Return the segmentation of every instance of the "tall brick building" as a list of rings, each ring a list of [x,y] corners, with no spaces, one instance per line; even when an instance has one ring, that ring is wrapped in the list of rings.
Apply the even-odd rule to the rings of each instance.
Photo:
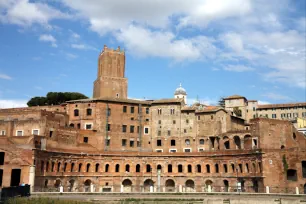
[[[236,116],[232,111],[215,106],[207,106],[196,101],[191,107],[186,105],[186,91],[180,86],[175,92],[174,97],[156,100],[133,100],[127,98],[127,80],[124,76],[125,57],[123,52],[105,47],[98,59],[98,75],[94,85],[94,97],[89,99],[69,101],[59,106],[51,106],[0,110],[0,186],[13,186],[23,182],[32,184],[34,190],[56,190],[63,185],[64,191],[93,192],[209,192],[213,191],[232,192],[240,190],[250,192],[263,192],[268,185],[270,192],[295,192],[297,187],[302,194],[306,187],[306,140],[304,135],[298,132],[289,121],[264,118],[256,118],[246,122],[245,118]]]

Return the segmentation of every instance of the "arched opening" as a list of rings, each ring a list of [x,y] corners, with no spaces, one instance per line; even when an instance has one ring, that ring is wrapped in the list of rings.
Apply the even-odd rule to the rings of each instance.
[[[46,172],[50,171],[49,170],[49,162],[47,162],[46,165]]]
[[[210,165],[208,163],[206,166],[206,173],[210,173]]]
[[[44,161],[41,161],[41,172],[44,172]]]
[[[57,188],[61,186],[61,181],[62,180],[58,179],[55,181],[54,187]]]
[[[281,145],[281,149],[285,149],[285,146],[283,145]]]
[[[200,145],[204,145],[205,142],[204,139],[200,139],[199,142]]]
[[[136,167],[136,172],[138,172],[139,174],[140,170],[140,164],[137,164]]]
[[[223,181],[224,185],[224,192],[228,192],[229,188],[229,182],[226,180]]]
[[[82,168],[82,163],[79,164],[78,172],[81,172]]]
[[[296,135],[293,131],[293,136],[292,136],[295,141],[296,139]]]
[[[244,149],[252,149],[252,137],[249,135],[245,135],[244,138]]]
[[[74,128],[74,124],[72,122],[69,126],[72,128]]]
[[[86,167],[86,172],[90,172],[90,166],[92,166],[88,163]]]
[[[213,182],[210,180],[206,180],[205,185],[206,188],[205,188],[207,192],[212,192],[212,186]]]
[[[72,163],[71,164],[70,172],[73,172],[74,170],[74,165],[76,164]]]
[[[46,179],[44,183],[44,187],[47,188],[48,186],[48,179]]]
[[[183,167],[180,163],[178,166],[178,172],[181,173],[183,172]]]
[[[201,173],[201,165],[199,163],[197,166],[197,173]]]
[[[63,172],[66,172],[67,167],[67,163],[65,161],[64,165]]]
[[[130,165],[128,163],[125,167],[125,172],[130,172]]]
[[[249,173],[249,164],[247,162],[245,165],[246,169],[246,173]]]
[[[80,110],[76,109],[74,111],[74,116],[79,116],[79,111]]]
[[[171,173],[172,173],[172,165],[170,164],[168,164],[168,172]]]
[[[73,180],[73,179],[69,181],[69,185],[68,190],[70,192],[74,192],[74,188],[75,180]]]
[[[151,172],[152,168],[151,170],[151,166],[152,165],[148,164],[146,166],[146,172]]]
[[[224,173],[228,173],[228,169],[227,164],[223,164]]]
[[[293,181],[297,181],[297,171],[294,169],[288,169],[287,172],[287,180]]]
[[[115,172],[119,172],[120,170],[120,165],[118,164],[116,164],[115,168]]]
[[[254,173],[256,173],[257,172],[256,167],[256,165],[254,161],[252,164],[253,169],[252,167]]]
[[[223,137],[224,145],[224,149],[230,149],[230,145],[229,138],[226,136]]]
[[[145,179],[144,186],[144,192],[153,192],[154,187],[154,183],[151,179],[147,179],[146,181]]]
[[[253,188],[254,192],[258,193],[259,191],[259,189],[258,180],[254,179],[252,180],[253,186]]]
[[[54,172],[55,162],[52,162],[51,165],[51,172]]]
[[[195,192],[195,185],[193,180],[187,180],[185,184],[186,190],[186,192]]]
[[[122,182],[123,188],[123,192],[132,192],[132,181],[128,179],[126,179]]]
[[[84,185],[85,189],[84,187],[85,192],[91,192],[91,183],[92,183],[90,179],[87,179],[84,183]]]
[[[241,149],[241,141],[239,136],[234,136],[234,142],[236,146],[236,149]]]
[[[109,172],[109,164],[106,164],[105,167],[105,172]]]
[[[175,192],[175,182],[171,179],[167,179],[169,180],[166,180],[165,184],[166,188],[166,192]]]
[[[162,166],[161,165],[157,165],[157,171],[162,172]]]
[[[99,166],[100,166],[98,162],[95,166],[95,172],[99,172]]]
[[[190,165],[188,165],[188,173],[192,173],[192,166]]]

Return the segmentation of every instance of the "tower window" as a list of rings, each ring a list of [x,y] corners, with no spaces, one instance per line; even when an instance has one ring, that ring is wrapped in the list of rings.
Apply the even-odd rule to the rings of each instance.
[[[127,106],[123,106],[123,112],[126,113],[127,111]]]
[[[84,143],[88,143],[88,137],[84,137],[83,140]]]
[[[92,109],[88,108],[87,111],[87,116],[91,116],[92,114]]]
[[[79,116],[79,111],[80,110],[76,109],[74,111],[74,116]]]
[[[130,107],[130,112],[133,113],[134,113],[135,108],[134,107]]]
[[[149,114],[149,108],[146,108],[146,114]]]
[[[161,140],[157,140],[157,146],[162,146],[162,141]]]

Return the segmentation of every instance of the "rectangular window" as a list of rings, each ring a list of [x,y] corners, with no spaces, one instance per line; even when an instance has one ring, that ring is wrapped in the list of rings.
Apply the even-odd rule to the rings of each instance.
[[[92,114],[92,109],[88,108],[90,109],[87,109],[86,113],[87,111],[87,116],[91,116]]]
[[[169,152],[174,153],[178,151],[175,149],[170,149]]]
[[[162,146],[162,140],[157,140],[157,146]]]
[[[161,115],[162,114],[162,110],[160,109],[158,109],[158,115]]]
[[[187,133],[187,131],[188,130],[184,129],[184,133]]]
[[[139,133],[140,129],[139,125],[138,127],[137,125],[137,133]]]
[[[170,109],[170,113],[171,115],[175,114],[175,109]]]
[[[127,106],[123,106],[123,113],[126,113],[127,111]]]
[[[168,137],[169,136],[171,136],[171,131],[169,129],[167,132]]]
[[[5,130],[1,130],[0,133],[1,136],[7,135],[6,134]]]
[[[146,118],[146,121],[149,122],[149,118]]]
[[[23,131],[21,130],[17,130],[16,133],[17,136],[23,136]]]
[[[134,109],[136,109],[134,107],[130,107],[130,113],[134,113]]]
[[[110,141],[111,143],[110,139],[107,139],[106,144],[106,146],[110,146]]]
[[[149,114],[149,108],[146,108],[146,114]]]
[[[92,128],[92,124],[86,124],[85,127],[86,130],[91,130]]]
[[[134,133],[134,126],[131,125],[130,128],[130,133]]]
[[[144,129],[144,134],[149,134],[149,129],[150,128],[146,127]]]
[[[32,132],[33,135],[39,135],[39,130],[37,129],[33,129]]]
[[[126,139],[122,139],[122,146],[126,146],[126,142],[127,140]]]
[[[200,116],[198,116],[198,120],[200,120]]]
[[[187,118],[186,120],[186,124],[189,124],[189,120]]]
[[[191,149],[189,147],[188,149],[184,149],[184,152],[191,152]]]
[[[107,113],[108,116],[112,115],[111,114],[111,110],[112,109],[108,108]]]
[[[158,130],[158,136],[161,136],[161,132],[162,131]]]
[[[130,140],[130,147],[134,147],[134,140]]]
[[[272,114],[272,118],[275,119],[276,118],[276,114]]]
[[[203,152],[205,150],[203,148],[199,148],[198,150],[199,152]]]
[[[173,124],[176,124],[176,120],[173,120]]]
[[[88,143],[88,137],[84,137],[83,140],[84,143]]]
[[[254,112],[256,110],[254,106],[253,109]]]
[[[6,152],[0,152],[0,165],[4,165],[5,153]],[[1,178],[2,180],[2,177]]]
[[[161,124],[161,120],[158,120],[158,124]]]
[[[175,140],[171,140],[171,146],[176,146],[176,141]]]
[[[155,149],[157,150],[155,151],[160,153],[164,151],[161,149]]]
[[[124,132],[124,134],[127,130],[127,125],[122,125],[122,132]]]
[[[111,131],[111,124],[107,124],[107,131]]]

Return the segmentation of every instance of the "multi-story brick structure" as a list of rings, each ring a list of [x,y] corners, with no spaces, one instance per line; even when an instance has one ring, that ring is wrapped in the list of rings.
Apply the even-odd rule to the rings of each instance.
[[[220,107],[206,106],[197,102],[191,106],[186,106],[186,95],[181,86],[175,93],[175,98],[155,100],[130,100],[124,95],[127,85],[117,86],[117,78],[114,77],[116,89],[109,89],[111,85],[109,75],[119,65],[114,62],[108,66],[104,66],[109,59],[101,57],[107,52],[114,53],[119,52],[107,48],[99,57],[99,72],[107,73],[99,78],[99,88],[94,90],[94,99],[69,101],[60,106],[40,107],[17,109],[6,109],[0,110],[0,141],[0,174],[3,187],[23,182],[33,184],[36,190],[64,187],[64,191],[127,192],[133,191],[142,192],[180,192],[235,191],[241,189],[250,192],[264,191],[264,186],[270,186],[270,192],[295,192],[296,186],[302,193],[306,187],[306,138],[287,121],[258,118],[252,120],[248,123],[243,119]],[[116,95],[118,89],[120,94]]]

